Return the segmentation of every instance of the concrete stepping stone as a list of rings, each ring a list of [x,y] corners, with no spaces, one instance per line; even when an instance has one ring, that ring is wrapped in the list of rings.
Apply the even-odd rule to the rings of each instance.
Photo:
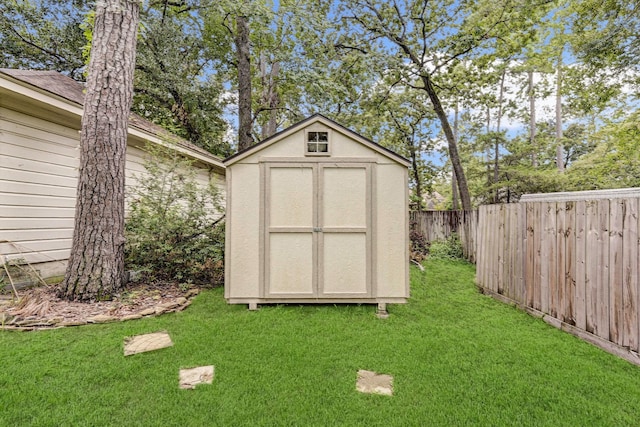
[[[199,384],[211,384],[214,377],[214,368],[214,365],[204,366],[179,370],[179,387],[182,389],[194,389]]]
[[[166,331],[158,332],[140,335],[125,338],[124,345],[124,356],[128,356],[134,354],[152,351],[172,346],[174,345],[169,335]]]
[[[393,377],[390,375],[377,373],[372,371],[364,370],[359,370],[357,374],[356,390],[363,393],[386,395],[390,396],[393,395]]]

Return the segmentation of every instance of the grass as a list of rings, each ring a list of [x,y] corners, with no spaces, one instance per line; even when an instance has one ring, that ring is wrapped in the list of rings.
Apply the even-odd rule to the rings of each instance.
[[[424,273],[412,270],[412,298],[407,305],[391,305],[389,320],[375,319],[375,306],[342,305],[267,306],[250,313],[245,306],[227,306],[221,289],[203,292],[185,312],[121,323],[25,333],[0,332],[0,426],[96,426],[100,425],[127,426],[411,426],[428,425],[635,426],[640,405],[640,369],[506,305],[479,294],[473,284],[473,266],[462,262],[431,260]],[[170,348],[124,358],[122,354],[123,337],[167,329],[175,344]],[[366,395],[355,392],[356,370],[365,369],[394,375],[394,397]],[[193,390],[178,390],[178,368],[215,364],[216,373],[213,385],[202,385]]]

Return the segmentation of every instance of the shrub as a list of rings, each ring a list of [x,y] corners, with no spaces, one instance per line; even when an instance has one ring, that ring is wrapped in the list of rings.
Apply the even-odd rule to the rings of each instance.
[[[222,213],[219,192],[211,180],[207,188],[197,184],[192,163],[171,149],[148,146],[150,157],[145,163],[146,173],[136,176],[138,185],[129,198],[129,212],[126,224],[126,244],[125,248],[127,268],[131,270],[140,270],[144,278],[152,280],[166,280],[203,285],[221,284],[223,280],[224,232],[223,217],[214,217],[213,213]]]
[[[430,247],[429,256],[435,259],[461,260],[464,259],[463,248],[461,243],[457,234],[453,233],[450,237],[444,240],[432,241]]]

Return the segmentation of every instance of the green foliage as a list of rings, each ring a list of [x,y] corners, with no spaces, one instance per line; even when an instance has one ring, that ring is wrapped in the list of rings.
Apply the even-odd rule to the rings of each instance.
[[[132,109],[142,116],[216,155],[224,157],[232,153],[229,144],[224,137],[228,126],[221,115],[226,104],[223,98],[224,73],[205,73],[206,69],[218,68],[218,62],[209,57],[204,40],[198,29],[199,23],[192,14],[186,13],[181,9],[187,5],[179,4],[156,9],[151,5],[144,10],[141,17],[142,21],[136,61],[135,90]]]
[[[570,189],[577,190],[602,189],[632,187],[640,187],[640,114],[636,113],[623,122],[608,125],[595,135],[598,140],[598,144],[594,150],[578,159],[567,171]]]
[[[212,179],[206,189],[196,183],[193,162],[180,157],[173,150],[148,146],[148,151],[151,156],[145,163],[146,173],[137,177],[138,184],[130,198],[130,209],[126,224],[126,260],[128,269],[141,270],[151,280],[170,280],[205,285],[221,284],[223,278],[224,238],[224,226],[221,218],[213,216],[222,212],[217,189]]]
[[[464,257],[462,244],[457,234],[453,233],[449,238],[431,242],[429,253],[430,258],[441,260],[464,260]]]
[[[0,44],[2,48],[0,55],[0,68],[26,68],[40,70],[54,70],[65,73],[75,79],[82,80],[85,63],[81,55],[85,41],[84,33],[80,26],[83,21],[83,14],[87,12],[87,2],[83,0],[5,0],[0,2]]]

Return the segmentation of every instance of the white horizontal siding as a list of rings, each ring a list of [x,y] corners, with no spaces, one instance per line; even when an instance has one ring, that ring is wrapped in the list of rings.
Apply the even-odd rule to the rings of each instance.
[[[79,131],[5,108],[0,107],[0,243],[0,256],[6,256],[10,259],[22,258],[31,263],[56,263],[50,265],[58,265],[68,259],[73,232],[79,159]],[[125,188],[129,195],[136,184],[136,178],[145,173],[144,162],[148,155],[138,147],[127,146]],[[198,184],[207,185],[210,173],[210,169],[202,168],[197,171]],[[225,194],[224,177],[216,174],[215,179],[221,194]]]
[[[0,189],[2,189],[4,193],[10,193],[30,195],[47,195],[71,198],[75,201],[76,191],[76,187],[63,187],[45,184],[36,184],[14,181],[0,180]]]
[[[8,148],[0,157],[0,167],[22,171],[36,172],[40,173],[44,172],[51,175],[76,178],[78,173],[78,160],[69,158],[59,159],[54,155],[27,149],[13,150],[11,148],[16,146],[7,145],[2,148]],[[23,151],[20,153],[16,152]]]
[[[17,253],[15,252],[27,254],[35,252],[48,252],[69,249],[71,245],[71,239],[49,239],[47,240],[42,240],[22,241],[18,243],[2,243],[0,240],[0,252],[5,254],[10,252]]]
[[[0,218],[48,218],[46,219],[55,218],[74,218],[75,208],[69,208],[48,207],[36,206],[16,206],[4,205],[0,211]]]
[[[2,225],[2,230],[0,230],[0,239],[5,230],[11,230],[32,229],[42,231],[44,239],[48,236],[46,234],[48,229],[61,229],[66,228],[72,231],[74,224],[74,218],[51,218],[47,217],[39,218],[25,218],[21,217],[15,218],[0,218]]]
[[[66,187],[75,189],[77,185],[77,178],[52,175],[48,174],[45,172],[32,172],[0,167],[0,182],[5,181],[9,181],[34,184],[40,184]]]
[[[70,159],[79,159],[79,140],[75,141],[75,145],[64,143],[56,143],[56,141],[51,141],[35,138],[30,138],[29,136],[22,134],[18,134],[0,131],[0,143],[10,145],[12,145],[25,148],[26,147],[39,151],[45,154],[52,154],[64,156]]]
[[[73,231],[79,158],[79,134],[77,130],[0,107],[0,147],[2,155],[0,159],[0,240],[0,254],[12,259],[23,259],[34,264],[66,261],[69,255]]]
[[[0,192],[0,199],[3,205],[20,206],[37,206],[48,207],[71,208],[75,208],[75,189],[70,197],[64,197],[48,195],[42,195],[19,193],[8,193]]]
[[[6,259],[13,260],[20,259],[32,264],[47,263],[60,261],[61,262],[65,262],[69,257],[70,253],[70,249],[63,249],[59,250],[45,251],[39,252],[21,253],[15,252],[11,254],[6,254]]]
[[[41,229],[4,229],[0,230],[0,241],[6,240],[13,242],[20,242],[37,240],[42,239],[71,239],[73,234],[73,230],[69,228],[63,228],[57,229],[53,228]]]
[[[57,144],[65,144],[73,147],[78,145],[79,139],[79,130],[80,120],[78,120],[78,129],[73,128],[53,123],[36,117],[23,114],[7,108],[0,107],[0,117],[3,121],[2,131],[11,132],[20,135],[27,135],[34,140],[51,141]]]

